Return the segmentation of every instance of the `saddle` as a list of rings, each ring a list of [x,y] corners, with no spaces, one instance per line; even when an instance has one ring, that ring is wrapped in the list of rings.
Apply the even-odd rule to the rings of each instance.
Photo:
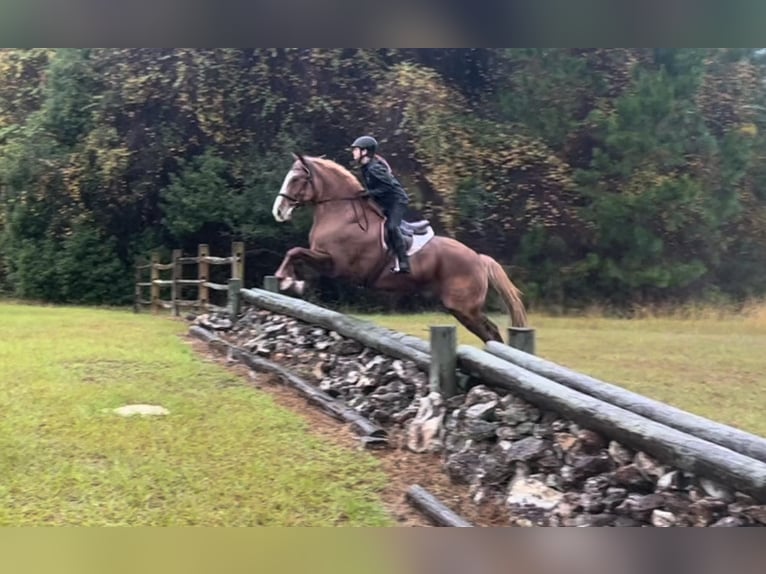
[[[423,219],[414,222],[402,221],[400,225],[400,231],[405,238],[415,235],[425,235],[429,232],[430,224],[428,220]]]
[[[406,250],[410,256],[416,253],[421,249],[434,237],[435,233],[428,220],[420,220],[412,222],[402,220],[399,228],[402,234]],[[380,223],[380,230],[381,244],[387,252],[389,248],[385,230],[385,220]],[[398,260],[396,266],[398,269]]]

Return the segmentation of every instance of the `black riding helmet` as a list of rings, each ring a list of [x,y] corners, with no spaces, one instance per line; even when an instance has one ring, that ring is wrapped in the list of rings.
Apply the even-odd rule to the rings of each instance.
[[[357,138],[351,145],[352,148],[357,147],[364,150],[368,150],[370,156],[371,155],[375,154],[378,146],[376,139],[371,136],[366,135]]]

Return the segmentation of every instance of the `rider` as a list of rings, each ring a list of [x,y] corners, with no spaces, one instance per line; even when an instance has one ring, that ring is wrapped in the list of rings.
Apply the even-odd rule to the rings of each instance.
[[[389,245],[393,248],[399,261],[399,273],[410,273],[410,265],[404,239],[401,234],[400,225],[409,201],[408,195],[401,184],[394,175],[386,162],[376,155],[378,143],[372,136],[361,136],[354,141],[351,146],[354,160],[360,165],[365,186],[369,194],[378,204],[386,217],[386,233]]]

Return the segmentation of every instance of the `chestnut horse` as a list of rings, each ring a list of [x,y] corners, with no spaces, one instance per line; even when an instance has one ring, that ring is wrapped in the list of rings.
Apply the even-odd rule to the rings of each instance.
[[[306,264],[326,276],[344,279],[375,289],[403,293],[427,290],[437,295],[448,311],[461,323],[484,342],[492,340],[504,342],[497,327],[485,314],[483,309],[490,284],[498,292],[511,318],[513,327],[527,327],[527,318],[520,292],[493,258],[479,253],[451,238],[435,235],[427,221],[403,222],[402,227],[410,255],[411,270],[409,274],[396,273],[391,269],[396,259],[385,246],[384,217],[374,201],[364,194],[361,184],[350,171],[329,159],[293,154],[295,161],[286,175],[274,202],[272,212],[277,222],[290,221],[293,210],[300,206],[310,205],[314,207],[313,224],[309,237],[309,248],[293,247],[288,251],[275,275],[279,280],[280,290],[302,293],[305,285],[296,275],[295,263]]]

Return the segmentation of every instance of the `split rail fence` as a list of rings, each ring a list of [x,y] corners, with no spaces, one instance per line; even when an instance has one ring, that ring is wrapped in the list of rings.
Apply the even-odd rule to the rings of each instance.
[[[169,309],[177,316],[182,308],[190,308],[207,311],[231,310],[231,301],[238,301],[238,296],[232,297],[232,293],[238,294],[241,288],[244,275],[244,242],[233,242],[230,255],[226,257],[210,256],[209,244],[199,244],[197,256],[184,256],[181,249],[173,250],[170,263],[161,263],[159,252],[152,252],[150,261],[137,261],[135,267],[135,279],[134,312],[138,313],[144,308],[150,308],[155,314],[162,309]],[[210,277],[211,266],[230,266],[230,277],[226,284],[211,282]],[[210,303],[211,290],[226,293],[227,303],[225,307]],[[181,295],[183,287],[197,287],[197,299],[182,299]],[[185,265],[197,265],[196,278],[184,278],[183,269]],[[161,298],[162,290],[170,289],[170,299]],[[169,276],[163,278],[161,273],[170,271]],[[148,281],[144,277],[146,271],[150,271]],[[145,292],[148,288],[150,297],[145,298]]]

